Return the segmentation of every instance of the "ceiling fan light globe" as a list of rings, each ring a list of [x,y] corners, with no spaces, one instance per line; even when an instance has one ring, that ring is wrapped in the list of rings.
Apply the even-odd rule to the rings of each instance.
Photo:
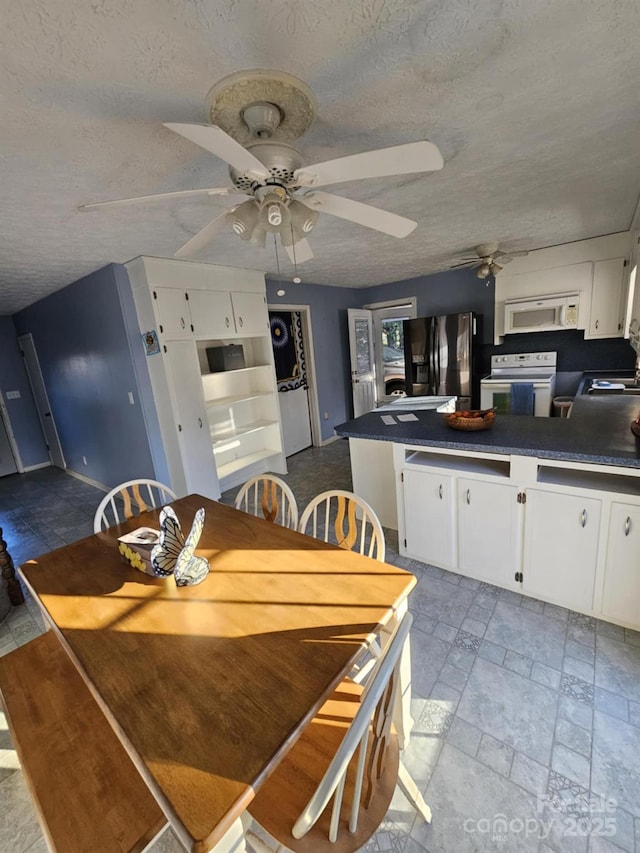
[[[281,207],[277,203],[272,203],[267,206],[267,217],[269,224],[275,227],[281,226],[283,219]]]
[[[484,263],[480,265],[476,271],[476,278],[482,279],[486,278],[490,273],[490,268],[488,264]]]
[[[494,262],[490,264],[490,270],[491,274],[495,276],[496,275],[500,272],[502,271],[503,267],[498,264]]]

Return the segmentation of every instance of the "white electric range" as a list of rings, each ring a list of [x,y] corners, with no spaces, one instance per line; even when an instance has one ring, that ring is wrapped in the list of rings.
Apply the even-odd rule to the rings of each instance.
[[[510,414],[511,387],[516,383],[529,383],[533,384],[534,398],[533,414],[536,416],[549,417],[551,413],[551,406],[555,391],[557,352],[535,352],[517,354],[495,355],[491,357],[491,374],[481,380],[481,409],[495,408],[498,413]]]

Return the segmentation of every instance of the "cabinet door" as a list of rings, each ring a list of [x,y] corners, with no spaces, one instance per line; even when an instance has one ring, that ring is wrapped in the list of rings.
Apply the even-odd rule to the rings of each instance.
[[[181,340],[193,338],[193,333],[186,291],[178,288],[157,288],[153,290],[154,303],[160,336],[164,340]]]
[[[623,336],[624,314],[624,305],[625,259],[620,258],[594,262],[592,298],[588,337],[610,338]]]
[[[518,550],[520,517],[517,487],[494,481],[469,479],[458,480],[458,518],[459,568],[462,573],[506,587],[514,585],[515,572],[519,570],[519,554]]]
[[[602,504],[600,500],[533,489],[526,492],[524,569],[523,590],[526,594],[541,597],[583,612],[592,610]]]
[[[231,297],[236,328],[238,335],[244,336],[267,335],[269,328],[268,316],[264,294],[247,292],[232,292]]]
[[[188,297],[195,338],[200,339],[234,337],[235,333],[230,293],[226,292],[195,290],[189,290]]]
[[[640,507],[621,503],[613,503],[611,510],[608,545],[605,572],[602,611],[604,618],[640,629]]]
[[[453,477],[436,473],[410,470],[403,470],[403,486],[406,548],[408,553],[422,561],[446,568],[455,568],[455,555]]]
[[[164,355],[173,399],[174,414],[180,452],[188,493],[197,493],[213,499],[219,499],[220,493],[204,400],[196,345],[194,341],[183,342],[175,341],[168,344]]]

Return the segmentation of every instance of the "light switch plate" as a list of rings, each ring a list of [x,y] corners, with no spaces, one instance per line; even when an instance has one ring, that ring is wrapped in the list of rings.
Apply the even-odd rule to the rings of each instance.
[[[19,399],[21,396],[19,391],[15,390],[16,391],[10,391],[6,392],[6,399]]]

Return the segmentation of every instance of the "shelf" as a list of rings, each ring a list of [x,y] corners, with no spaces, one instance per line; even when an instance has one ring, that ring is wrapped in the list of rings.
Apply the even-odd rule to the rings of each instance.
[[[547,465],[538,465],[537,482],[541,484],[604,492],[620,495],[640,497],[640,478],[629,475],[612,474],[608,472],[600,472],[571,468],[552,467]]]
[[[426,469],[436,469],[448,471],[462,475],[475,474],[508,479],[510,475],[510,461],[502,459],[481,458],[468,456],[456,456],[427,452],[406,450],[405,455],[405,464],[412,467]]]
[[[211,377],[225,375],[227,376],[231,374],[235,375],[240,374],[249,374],[253,372],[257,372],[262,369],[271,367],[267,364],[260,364],[258,365],[254,365],[242,368],[219,371],[211,371],[201,374],[203,379]]]
[[[260,420],[248,424],[242,427],[222,433],[215,434],[211,430],[212,443],[215,451],[216,446],[223,445],[233,439],[265,428],[273,425],[277,425],[278,421],[268,420]]]
[[[278,452],[271,449],[265,449],[260,451],[254,452],[233,460],[217,468],[218,476],[221,481],[225,478],[255,463],[273,456],[277,456]]]
[[[206,400],[205,404],[207,408],[217,408],[234,405],[235,404],[261,398],[273,397],[276,392],[272,391],[266,391],[264,392],[257,392],[248,394],[244,394],[236,396],[230,396],[218,399]]]

